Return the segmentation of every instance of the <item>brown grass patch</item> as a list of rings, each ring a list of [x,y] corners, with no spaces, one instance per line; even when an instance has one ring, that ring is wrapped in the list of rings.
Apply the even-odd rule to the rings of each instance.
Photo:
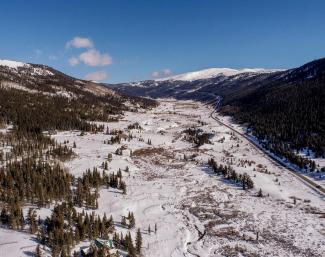
[[[132,156],[135,157],[151,157],[158,156],[156,155],[162,156],[168,159],[172,159],[174,158],[174,154],[172,152],[168,152],[166,149],[159,147],[160,148],[149,147],[148,148],[144,148],[138,149],[134,151],[133,150]]]
[[[254,257],[258,257],[261,256],[257,253],[253,252],[249,250],[244,246],[237,245],[233,246],[226,245],[221,248],[221,254],[225,256],[231,257],[246,256]]]
[[[134,151],[133,150],[132,156],[141,157],[151,156],[156,155],[163,155],[161,154],[165,151],[164,150],[163,148],[140,148],[142,149],[138,149]]]

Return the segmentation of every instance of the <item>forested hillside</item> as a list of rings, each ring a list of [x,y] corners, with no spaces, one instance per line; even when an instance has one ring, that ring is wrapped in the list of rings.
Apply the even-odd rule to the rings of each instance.
[[[300,150],[305,147],[307,147],[315,152],[316,156],[324,156],[325,152],[325,59],[321,59],[284,73],[277,79],[254,91],[247,95],[239,95],[234,98],[230,99],[226,96],[221,109],[222,113],[233,115],[239,121],[243,123],[248,123],[250,128],[257,137],[261,140],[265,140],[265,145],[270,149],[293,160],[299,158],[292,154],[292,150]],[[299,159],[294,161],[301,166],[305,164],[299,163]]]
[[[88,121],[110,121],[116,119],[116,115],[120,115],[127,110],[136,110],[137,107],[150,107],[156,104],[154,101],[138,97],[132,97],[118,93],[102,85],[89,81],[79,80],[64,74],[52,68],[42,65],[28,64],[11,61],[2,61],[0,64],[0,124],[12,124],[17,131],[35,134],[45,130],[67,130],[72,129],[87,130],[91,129]]]
[[[133,101],[140,106],[151,106],[154,102],[145,99],[106,95],[107,96],[97,96],[90,93],[80,97],[71,99],[60,96],[51,96],[40,93],[30,93],[15,89],[0,88],[0,123],[5,124],[12,124],[17,131],[35,134],[45,130],[68,130],[72,129],[85,130],[90,130],[91,127],[88,121],[112,121],[117,119],[116,115],[122,115],[124,110],[132,110],[132,106],[124,105],[127,100]]]

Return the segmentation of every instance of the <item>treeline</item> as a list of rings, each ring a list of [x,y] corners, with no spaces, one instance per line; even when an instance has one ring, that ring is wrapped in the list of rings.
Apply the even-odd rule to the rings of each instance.
[[[4,148],[5,147],[10,148],[6,155],[2,155],[5,157],[4,160],[8,160],[22,156],[32,156],[36,158],[44,158],[42,157],[50,158],[50,157],[62,159],[67,159],[72,158],[73,154],[72,149],[65,144],[59,144],[53,139],[43,134],[39,134],[35,137],[31,136],[18,134],[13,131],[10,131],[6,133],[0,133],[0,147]]]
[[[58,201],[67,200],[72,201],[76,205],[96,209],[98,206],[97,200],[99,196],[98,191],[101,186],[111,187],[119,189],[126,194],[126,185],[122,179],[121,173],[107,175],[103,171],[102,175],[95,167],[93,171],[87,170],[82,177],[76,179],[58,164],[52,165],[41,160],[37,161],[30,158],[22,158],[24,159],[10,162],[5,166],[0,167],[0,201],[10,205],[27,202],[40,206],[44,206],[54,201]]]
[[[64,97],[54,96],[48,96],[41,94],[30,94],[23,91],[12,89],[5,89],[0,87],[0,124],[14,124],[14,131],[21,136],[31,136],[35,137],[44,131],[61,130],[78,130],[95,132],[98,131],[103,131],[103,128],[88,122],[90,120],[109,121],[109,114],[116,114],[121,112],[120,109],[110,109],[110,107],[100,103],[96,103],[96,99],[91,100],[86,98],[70,99]]]
[[[24,159],[20,164],[18,161],[13,165],[7,165],[8,170],[0,170],[0,181],[1,189],[0,200],[3,202],[0,214],[0,223],[12,229],[24,229],[25,225],[29,224],[29,231],[33,234],[38,234],[38,238],[41,244],[49,246],[52,250],[52,256],[69,256],[71,247],[82,240],[89,239],[93,239],[97,237],[108,238],[108,233],[114,232],[114,223],[111,216],[108,220],[105,214],[102,219],[94,214],[89,215],[85,212],[77,213],[74,206],[84,207],[94,209],[98,209],[98,204],[97,200],[99,196],[98,191],[101,186],[114,187],[126,192],[126,185],[122,180],[122,176],[121,172],[110,174],[100,173],[95,167],[93,171],[87,170],[81,178],[76,179],[57,165],[52,167],[47,163],[37,163],[32,160]],[[48,218],[43,222],[36,220],[36,216],[35,211],[30,211],[26,220],[21,209],[26,201],[41,206],[52,203],[52,201],[63,201],[63,203],[55,207],[50,218]],[[135,227],[135,219],[133,213],[129,213],[128,217],[124,221],[126,227],[131,228]]]
[[[126,185],[122,179],[122,172],[120,171],[115,174],[100,173],[95,167],[92,171],[88,169],[81,177],[76,178],[70,174],[58,164],[57,160],[66,160],[72,158],[74,155],[72,148],[67,146],[67,141],[62,144],[58,144],[55,140],[41,134],[35,138],[31,137],[24,137],[15,133],[6,132],[8,133],[0,133],[0,146],[11,150],[7,151],[0,150],[0,201],[8,215],[5,223],[14,229],[21,225],[21,215],[20,208],[26,203],[30,203],[39,207],[48,205],[54,201],[68,201],[80,207],[96,209],[99,206],[97,200],[99,196],[98,192],[101,186],[118,188],[122,193],[126,194]],[[105,169],[109,168],[106,161]],[[111,155],[108,155],[108,159],[111,160]]]
[[[286,158],[286,159],[292,163],[296,164],[300,169],[303,169],[311,171],[320,171],[316,165],[315,161],[309,159],[300,155],[296,154],[294,150],[290,146],[290,144],[283,144],[279,143],[275,144],[265,143],[267,144],[263,144],[263,146],[275,153]]]
[[[72,203],[68,204],[63,202],[63,204],[56,206],[53,211],[51,217],[48,217],[44,222],[43,226],[40,226],[38,236],[41,243],[49,246],[52,250],[52,256],[70,256],[71,247],[84,240],[89,239],[91,240],[100,237],[104,239],[108,239],[108,235],[115,230],[112,215],[108,219],[105,213],[102,218],[94,213],[90,214],[83,212],[77,212]]]
[[[35,160],[31,158],[24,158],[21,160],[11,161],[6,164],[6,166],[0,167],[0,201],[10,204],[21,202],[28,202],[42,206],[55,200],[63,200],[71,196],[71,187],[73,179],[73,176],[71,175],[58,165],[50,165],[49,163]]]
[[[107,188],[112,187],[121,190],[123,194],[126,194],[126,185],[122,178],[122,172],[118,172],[116,175],[114,172],[108,175],[104,172],[100,173],[95,167],[93,171],[87,170],[83,175],[83,176],[77,179],[74,185],[75,186],[74,197],[74,204],[80,207],[84,206],[89,208],[98,209],[98,204],[97,200],[99,196],[98,189],[103,186]]]
[[[105,213],[102,218],[94,213],[89,214],[85,212],[77,212],[72,203],[71,202],[65,203],[55,206],[51,216],[46,218],[45,220],[38,219],[35,210],[31,208],[29,210],[26,218],[24,219],[23,213],[21,208],[12,209],[2,208],[0,216],[0,220],[3,225],[10,225],[16,229],[23,229],[27,224],[30,234],[36,234],[40,243],[51,248],[53,257],[59,256],[61,257],[70,256],[71,248],[81,241],[88,239],[92,239],[100,237],[104,239],[109,239],[109,233],[113,233],[115,229],[112,215],[108,219]],[[20,217],[16,220],[15,216]],[[17,212],[17,215],[13,212],[13,211]]]
[[[241,174],[238,173],[230,166],[220,164],[220,165],[212,158],[208,160],[208,164],[213,170],[217,175],[222,175],[225,179],[230,180],[236,183],[240,183],[245,191],[247,189],[251,189],[254,187],[254,183],[250,177],[247,173]]]
[[[71,186],[75,178],[59,165],[56,160],[66,160],[72,158],[74,154],[71,148],[66,145],[59,144],[54,140],[42,134],[37,135],[37,137],[26,137],[8,132],[6,133],[0,133],[0,147],[10,149],[10,151],[0,151],[0,200],[6,204],[22,203],[27,202],[43,206],[53,201],[68,199],[72,195]]]
[[[134,241],[129,231],[126,235],[115,233],[115,223],[112,216],[108,218],[105,212],[102,218],[94,212],[90,213],[83,211],[78,213],[72,202],[63,203],[55,206],[51,215],[44,220],[38,218],[35,209],[30,208],[25,218],[21,208],[18,206],[13,209],[2,208],[0,215],[0,224],[9,225],[16,229],[23,229],[27,226],[28,231],[32,234],[36,234],[40,244],[47,246],[52,250],[51,255],[54,257],[66,257],[71,256],[71,249],[80,242],[86,240],[92,240],[97,238],[108,239],[110,234],[113,234],[112,239],[116,248],[127,251],[130,257],[134,257],[140,255],[142,244],[142,236],[139,228]],[[101,252],[101,250],[94,247],[87,256],[109,256],[108,253]],[[132,229],[135,225],[134,214],[130,212],[127,218],[132,225]],[[73,256],[79,256],[75,252]],[[158,229],[155,226],[155,231]]]
[[[27,93],[23,91],[14,89],[7,89],[0,86],[0,124],[13,124],[15,132],[23,136],[31,136],[35,137],[44,131],[61,130],[78,130],[94,132],[103,132],[105,127],[90,123],[88,121],[116,121],[116,117],[111,116],[121,114],[130,109],[124,104],[125,98],[109,96],[97,96],[90,93],[83,93],[86,94],[77,98],[78,99],[58,96],[51,96],[40,93]],[[156,105],[156,102],[148,99],[136,99],[142,103],[141,106],[149,108]]]

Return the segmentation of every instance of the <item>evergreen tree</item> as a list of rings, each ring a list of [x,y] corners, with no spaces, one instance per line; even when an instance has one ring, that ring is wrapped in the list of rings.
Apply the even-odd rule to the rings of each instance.
[[[128,253],[129,256],[132,257],[136,257],[136,250],[133,244],[133,242],[130,232],[129,232],[127,236],[126,242]]]
[[[35,251],[35,256],[38,257],[42,257],[43,256],[41,252],[40,245],[38,244]]]
[[[129,212],[128,217],[129,223],[129,227],[128,225],[129,229],[136,227],[135,226],[135,220],[133,212]]]
[[[260,188],[258,193],[258,197],[263,197],[262,189]]]
[[[136,250],[138,254],[140,254],[142,245],[142,237],[141,233],[140,228],[137,230],[136,239]]]
[[[36,213],[34,209],[30,208],[28,212],[28,223],[29,221],[30,228],[29,230],[31,234],[35,234],[36,233],[38,228],[37,227],[36,217]]]

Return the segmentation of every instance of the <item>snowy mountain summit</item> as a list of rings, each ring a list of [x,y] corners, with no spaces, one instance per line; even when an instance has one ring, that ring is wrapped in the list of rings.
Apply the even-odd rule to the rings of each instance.
[[[0,59],[0,68],[2,65],[2,67],[11,69],[13,71],[18,72],[18,70],[22,71],[23,70],[33,76],[51,76],[55,74],[49,70],[47,66],[43,65],[40,65],[30,64],[22,62],[10,60]]]
[[[228,77],[246,73],[260,74],[271,73],[280,71],[282,70],[277,69],[273,69],[253,68],[235,69],[227,68],[209,68],[211,69],[206,69],[198,71],[189,72],[173,76],[160,79],[157,79],[157,81],[173,80],[178,81],[193,81],[203,79],[208,79],[217,77],[222,76]]]
[[[21,62],[20,62],[9,60],[0,59],[0,66],[6,66],[13,69],[17,69],[19,67],[25,67],[23,66],[27,67],[29,66],[28,64]]]

